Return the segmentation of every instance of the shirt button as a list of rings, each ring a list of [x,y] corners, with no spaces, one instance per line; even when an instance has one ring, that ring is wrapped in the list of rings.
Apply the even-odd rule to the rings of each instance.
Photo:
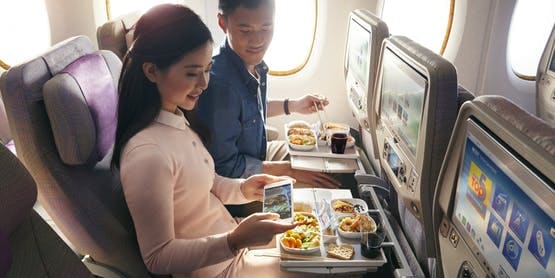
[[[193,146],[196,146],[196,142],[194,141],[192,141]]]
[[[254,123],[256,123],[256,120],[254,119],[251,121]]]
[[[261,85],[264,86],[266,85],[265,82],[262,82]]]

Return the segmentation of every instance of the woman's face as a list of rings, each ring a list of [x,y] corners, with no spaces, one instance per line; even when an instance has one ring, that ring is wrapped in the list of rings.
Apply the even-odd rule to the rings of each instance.
[[[209,74],[212,63],[212,43],[208,42],[183,56],[181,60],[164,70],[158,69],[154,64],[146,63],[143,65],[143,69],[148,79],[156,84],[160,94],[161,98],[162,109],[174,113],[178,107],[187,110],[192,110],[195,106],[201,93],[207,88],[209,80]]]

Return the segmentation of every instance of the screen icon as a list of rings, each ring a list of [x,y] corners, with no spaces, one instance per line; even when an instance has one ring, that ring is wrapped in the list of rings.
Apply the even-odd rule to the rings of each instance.
[[[511,229],[517,236],[523,243],[525,238],[525,237],[529,224],[530,220],[526,212],[521,209],[517,204],[514,204],[511,217],[510,218],[509,226]]]
[[[533,225],[532,234],[528,245],[528,249],[544,268],[546,268],[552,249],[553,239],[546,230],[543,230],[536,224]]]
[[[502,253],[505,258],[514,269],[516,271],[518,268],[520,258],[522,249],[520,246],[513,237],[509,234],[507,234]]]

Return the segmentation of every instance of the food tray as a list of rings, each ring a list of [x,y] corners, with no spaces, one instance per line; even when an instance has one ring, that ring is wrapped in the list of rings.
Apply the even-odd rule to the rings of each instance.
[[[361,255],[361,251],[360,240],[356,239],[347,239],[339,236],[334,243],[340,245],[347,244],[352,245],[355,251],[352,260],[343,260],[332,258],[328,258],[326,251],[329,243],[323,243],[320,248],[320,250],[303,256],[293,254],[287,252],[282,248],[278,237],[277,243],[277,247],[280,251],[281,256],[280,261],[280,265],[285,268],[290,267],[322,267],[326,268],[330,267],[337,268],[350,268],[355,267],[376,268],[381,266],[387,262],[383,249],[381,248],[378,256],[374,258],[367,258]]]
[[[360,239],[351,239],[340,236],[337,226],[334,227],[335,236],[331,237],[327,240],[323,236],[319,250],[308,254],[299,255],[288,252],[283,249],[280,243],[281,235],[277,236],[276,244],[280,255],[280,266],[286,270],[316,273],[345,273],[363,271],[374,271],[379,267],[385,264],[387,261],[382,247],[375,258],[367,258],[361,255]],[[318,200],[316,204],[313,203],[313,215],[319,215],[320,209],[320,205],[318,201],[327,200],[336,200],[340,199],[347,200],[354,200],[351,198],[344,198],[348,196],[332,196],[327,190],[305,189],[294,189],[295,199],[302,200],[302,202],[308,202]],[[354,255],[352,259],[348,260],[344,260],[327,257],[327,248],[330,243],[334,243],[339,245],[350,244],[354,249]],[[331,220],[336,222],[336,219]]]
[[[317,157],[334,158],[338,158],[357,159],[359,156],[359,152],[356,146],[350,148],[346,148],[344,154],[336,154],[331,152],[331,146],[315,144],[315,147],[305,151],[292,149],[289,145],[288,140],[286,146],[287,144],[288,151],[290,155],[305,156]],[[288,126],[287,124],[284,126],[285,130],[285,135],[289,134],[288,133]]]

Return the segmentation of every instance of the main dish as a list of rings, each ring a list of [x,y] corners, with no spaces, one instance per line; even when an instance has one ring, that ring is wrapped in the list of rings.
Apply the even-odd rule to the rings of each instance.
[[[368,210],[367,205],[362,199],[358,199],[352,198],[354,199],[340,199],[332,200],[331,204],[332,208],[335,213],[343,214],[364,213]]]
[[[356,238],[360,237],[360,232],[376,232],[377,228],[376,222],[369,216],[364,214],[360,214],[356,213],[356,214],[349,216],[340,217],[339,220],[338,230],[340,235],[347,238]]]
[[[286,251],[294,253],[310,253],[319,250],[320,244],[321,233],[318,221],[314,215],[307,213],[296,213],[294,217],[294,222],[297,226],[294,228],[286,231],[282,236],[280,242],[282,246]]]
[[[287,133],[289,145],[292,148],[298,150],[309,150],[313,148],[316,144],[316,138],[313,132],[310,128],[298,127],[289,127]]]

